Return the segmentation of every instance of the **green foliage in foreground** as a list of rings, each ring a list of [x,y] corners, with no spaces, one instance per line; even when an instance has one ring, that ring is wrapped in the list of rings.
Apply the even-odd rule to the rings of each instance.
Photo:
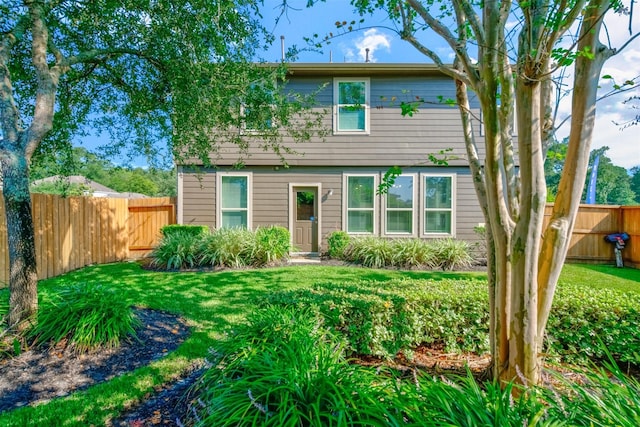
[[[209,356],[208,349],[219,347],[217,342],[229,328],[236,328],[255,307],[255,300],[281,290],[305,289],[319,283],[378,282],[381,286],[399,279],[423,280],[486,280],[486,274],[478,272],[407,271],[328,266],[295,266],[250,270],[230,270],[211,272],[161,272],[142,269],[137,263],[118,263],[85,268],[39,282],[40,301],[44,305],[51,296],[72,283],[100,283],[114,290],[121,299],[132,305],[167,311],[182,316],[193,329],[192,335],[175,351],[147,366],[64,397],[34,406],[27,406],[0,414],[0,426],[21,427],[26,425],[63,426],[107,425],[127,408],[138,404],[150,394],[191,371],[193,366]],[[640,270],[620,269],[604,266],[578,265],[566,265],[561,276],[560,286],[570,284],[587,288],[594,286],[623,290],[630,296],[640,293]],[[615,410],[635,425],[633,416],[616,408],[624,406],[625,398],[631,404],[627,411],[637,410],[640,406],[634,403],[640,393],[637,385],[621,382],[618,390],[608,391],[597,389],[590,404],[597,408],[598,403],[604,406],[600,409],[589,409],[590,415],[585,412],[582,421],[584,426],[587,417],[600,420],[600,412],[607,414]],[[496,404],[493,396],[489,395],[474,407],[450,405],[438,408],[443,413],[422,425],[466,425],[463,419],[445,422],[448,411],[477,411],[484,417],[502,411]],[[397,382],[390,381],[385,401],[396,403],[392,398],[404,399],[415,389],[393,388]],[[566,409],[568,416],[577,417],[583,414],[580,407],[568,405]],[[600,421],[594,425],[630,425],[620,417],[608,423]],[[464,383],[455,382],[463,395],[469,393]],[[0,295],[8,302],[8,291],[2,288]],[[577,421],[566,421],[564,425],[581,425]],[[421,384],[430,384],[431,379],[423,378]],[[570,383],[565,386],[569,394],[569,387],[580,386]],[[485,423],[485,425],[509,425],[504,423]],[[432,403],[423,399],[421,405]],[[482,385],[481,392],[488,386]]]
[[[411,349],[423,343],[440,343],[450,352],[473,352],[481,354],[489,351],[488,329],[489,325],[488,299],[485,281],[471,280],[394,280],[384,283],[373,281],[349,282],[330,282],[316,285],[311,288],[275,293],[262,300],[266,303],[314,309],[324,318],[327,326],[343,334],[348,342],[348,348],[356,353],[392,357],[401,351],[410,353]],[[605,346],[618,361],[640,363],[640,295],[608,290],[589,289],[583,286],[563,284],[558,290],[547,328],[548,339],[546,350],[549,356],[565,361],[584,363],[606,359]]]
[[[435,378],[413,371],[404,373],[384,368],[375,370],[352,364],[346,359],[343,339],[329,331],[313,312],[289,307],[268,306],[249,315],[247,324],[239,326],[228,338],[215,349],[213,364],[197,387],[198,403],[194,422],[196,426],[327,426],[498,426],[574,426],[637,425],[640,420],[640,384],[614,368],[609,371],[600,370],[590,373],[580,373],[585,383],[581,384],[557,376],[554,386],[532,387],[515,400],[512,395],[513,383],[503,387],[491,382],[479,384],[472,375],[447,379]]]
[[[432,240],[416,239],[389,239],[377,237],[365,237],[351,238],[343,232],[334,232],[328,237],[329,256],[372,268],[382,268],[386,267],[436,269],[448,270],[463,269],[473,265],[474,260],[471,247],[467,242],[453,239],[436,239]]]
[[[80,352],[88,351],[100,347],[118,347],[122,340],[135,336],[135,329],[141,325],[133,310],[125,300],[114,290],[102,285],[88,284],[75,284],[62,289],[51,295],[50,300],[39,309],[37,325],[29,331],[28,336],[38,345],[55,345],[64,339],[68,339],[68,345]]]
[[[238,268],[248,266],[261,266],[273,264],[287,258],[291,249],[289,232],[285,227],[274,226],[259,228],[254,231],[241,228],[221,228],[211,232],[204,228],[192,226],[186,229],[182,226],[174,227],[163,231],[163,238],[151,255],[154,265],[164,269],[171,270],[201,266],[208,267],[225,267]]]
[[[171,225],[166,225],[161,228],[161,234],[164,238],[172,234],[191,234],[197,236],[205,234],[209,231],[209,227],[201,225],[181,224],[169,224]]]

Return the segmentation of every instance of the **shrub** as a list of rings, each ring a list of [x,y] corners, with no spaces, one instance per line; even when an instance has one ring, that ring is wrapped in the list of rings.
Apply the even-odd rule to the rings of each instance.
[[[330,233],[327,239],[328,245],[328,254],[331,258],[338,259],[343,259],[345,251],[349,245],[350,241],[350,237],[348,233],[344,231],[335,231]]]
[[[258,228],[255,233],[255,249],[253,253],[253,257],[252,264],[260,266],[273,263],[287,258],[291,248],[291,237],[288,229],[280,226],[269,226],[271,227]]]
[[[548,322],[546,346],[549,354],[571,362],[583,362],[587,359],[606,360],[608,351],[619,361],[640,364],[640,295],[605,289],[592,289],[582,286],[560,283],[558,287]]]
[[[249,316],[247,325],[241,325],[214,353],[213,365],[204,375],[197,387],[199,405],[196,409],[195,426],[255,426],[387,425],[389,409],[385,408],[384,399],[373,372],[347,362],[342,341],[326,329],[312,313],[291,308],[268,307]]]
[[[178,224],[172,224],[161,227],[161,233],[163,237],[167,237],[173,234],[188,235],[201,236],[209,233],[209,227],[202,225]]]
[[[199,249],[200,249],[202,240],[206,238],[207,234],[197,234],[193,232],[175,229],[164,236],[158,245],[155,247],[150,256],[154,266],[163,268],[168,270],[186,268],[192,268],[198,265],[200,257]]]
[[[371,282],[317,284],[313,288],[280,292],[269,295],[263,303],[293,306],[303,309],[313,308],[324,318],[326,326],[340,332],[346,337],[349,349],[357,353],[391,357],[399,351],[410,350],[419,344],[441,343],[447,351],[484,353],[489,350],[488,327],[489,319],[486,283],[474,280],[443,280],[437,281],[396,280],[385,283]],[[617,361],[640,363],[640,295],[618,292],[598,290],[561,284],[557,293],[547,327],[547,354],[561,361],[588,363],[594,360],[605,360],[608,350]]]
[[[351,244],[344,253],[347,261],[358,263],[371,268],[381,268],[392,265],[393,259],[393,248],[390,240],[374,237],[359,237],[351,240]]]
[[[319,284],[310,289],[280,292],[269,295],[263,303],[298,307],[302,309],[315,308],[324,319],[327,326],[345,335],[350,350],[360,354],[369,354],[386,357],[394,357],[398,351],[409,350],[422,343],[443,343],[448,351],[470,351],[482,353],[488,352],[488,317],[486,285],[479,281],[419,281],[396,280],[383,284],[379,282],[361,282],[345,284]]]
[[[436,253],[435,257],[438,265],[440,267],[444,270],[451,270],[470,267],[473,263],[473,257],[471,253],[470,245],[465,241],[447,238],[445,239],[438,239],[433,241]]]
[[[436,251],[433,245],[427,241],[419,239],[402,239],[393,241],[392,248],[392,265],[402,268],[424,268],[431,269],[437,266]]]
[[[198,264],[206,266],[216,266],[236,268],[251,265],[253,262],[253,257],[256,244],[256,235],[252,231],[242,228],[221,228],[216,230],[202,239],[198,248],[199,256]]]
[[[78,351],[87,351],[100,347],[117,347],[124,338],[135,336],[135,329],[140,326],[140,322],[129,305],[117,291],[98,284],[75,284],[67,287],[56,292],[47,304],[42,306],[39,311],[37,325],[28,332],[27,336],[38,345],[54,345],[67,338],[70,347]]]

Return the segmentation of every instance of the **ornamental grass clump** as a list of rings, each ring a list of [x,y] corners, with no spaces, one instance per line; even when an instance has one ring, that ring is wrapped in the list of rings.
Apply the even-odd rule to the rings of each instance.
[[[170,232],[165,234],[159,244],[155,247],[150,256],[151,257],[153,266],[168,270],[173,270],[196,267],[200,262],[200,254],[199,249],[203,240],[206,239],[206,234],[175,229]]]
[[[194,408],[196,426],[312,426],[338,425],[387,425],[386,411],[375,396],[376,378],[372,372],[348,363],[345,357],[343,340],[327,330],[312,312],[283,307],[267,307],[251,314],[246,325],[239,326],[213,353],[213,365],[204,375],[197,387],[198,403]]]
[[[269,265],[283,260],[288,258],[291,247],[291,237],[288,229],[280,226],[259,227],[255,232],[255,247],[253,253],[252,264],[258,266]]]
[[[88,283],[70,285],[52,294],[48,301],[39,309],[37,325],[28,332],[27,336],[36,346],[54,346],[66,339],[68,346],[79,352],[85,352],[100,348],[111,348],[118,347],[123,340],[136,337],[136,329],[142,324],[130,306],[117,291],[102,285]]]
[[[433,241],[434,248],[436,253],[435,258],[437,261],[438,267],[444,270],[452,270],[464,268],[467,268],[473,265],[474,259],[472,253],[471,247],[468,242],[449,238],[444,239],[437,239]]]
[[[198,248],[199,254],[199,264],[203,266],[209,266],[213,267],[217,266],[235,268],[244,267],[252,264],[256,243],[256,237],[255,233],[244,228],[219,228],[208,235],[201,241]]]

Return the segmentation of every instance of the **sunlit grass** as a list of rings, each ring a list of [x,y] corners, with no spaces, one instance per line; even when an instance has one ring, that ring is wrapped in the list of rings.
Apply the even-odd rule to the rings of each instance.
[[[604,289],[612,289],[627,292],[640,292],[640,269],[624,268],[618,268],[612,265],[607,264],[603,265],[581,264],[566,264],[563,268],[562,274],[559,281],[560,285],[563,283],[572,283],[578,285],[582,285],[593,288]]]
[[[462,279],[485,278],[487,274],[480,272],[406,271],[326,266],[297,266],[251,270],[182,273],[149,271],[141,269],[137,263],[119,263],[90,267],[40,282],[40,300],[48,298],[57,290],[76,283],[97,283],[117,290],[122,299],[132,305],[167,311],[182,316],[193,329],[192,335],[175,351],[160,360],[133,372],[93,386],[86,390],[33,407],[25,407],[0,414],[0,426],[48,425],[71,426],[103,425],[130,406],[141,400],[157,386],[185,374],[193,363],[201,360],[231,326],[243,320],[253,308],[255,298],[277,290],[304,288],[323,282],[347,282],[361,280],[386,282],[397,278],[420,279]],[[580,283],[591,286],[601,286],[637,292],[640,279],[640,271],[589,266],[568,265],[561,277],[561,282]],[[8,289],[1,289],[0,301],[8,299]],[[6,310],[6,304],[0,304],[0,311]]]

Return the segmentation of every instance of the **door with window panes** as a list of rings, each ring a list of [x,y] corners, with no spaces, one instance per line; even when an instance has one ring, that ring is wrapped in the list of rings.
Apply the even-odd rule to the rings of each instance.
[[[314,252],[318,252],[318,213],[317,198],[318,192],[316,187],[294,187],[293,191],[294,201],[294,234],[293,243],[296,251],[309,253]]]

